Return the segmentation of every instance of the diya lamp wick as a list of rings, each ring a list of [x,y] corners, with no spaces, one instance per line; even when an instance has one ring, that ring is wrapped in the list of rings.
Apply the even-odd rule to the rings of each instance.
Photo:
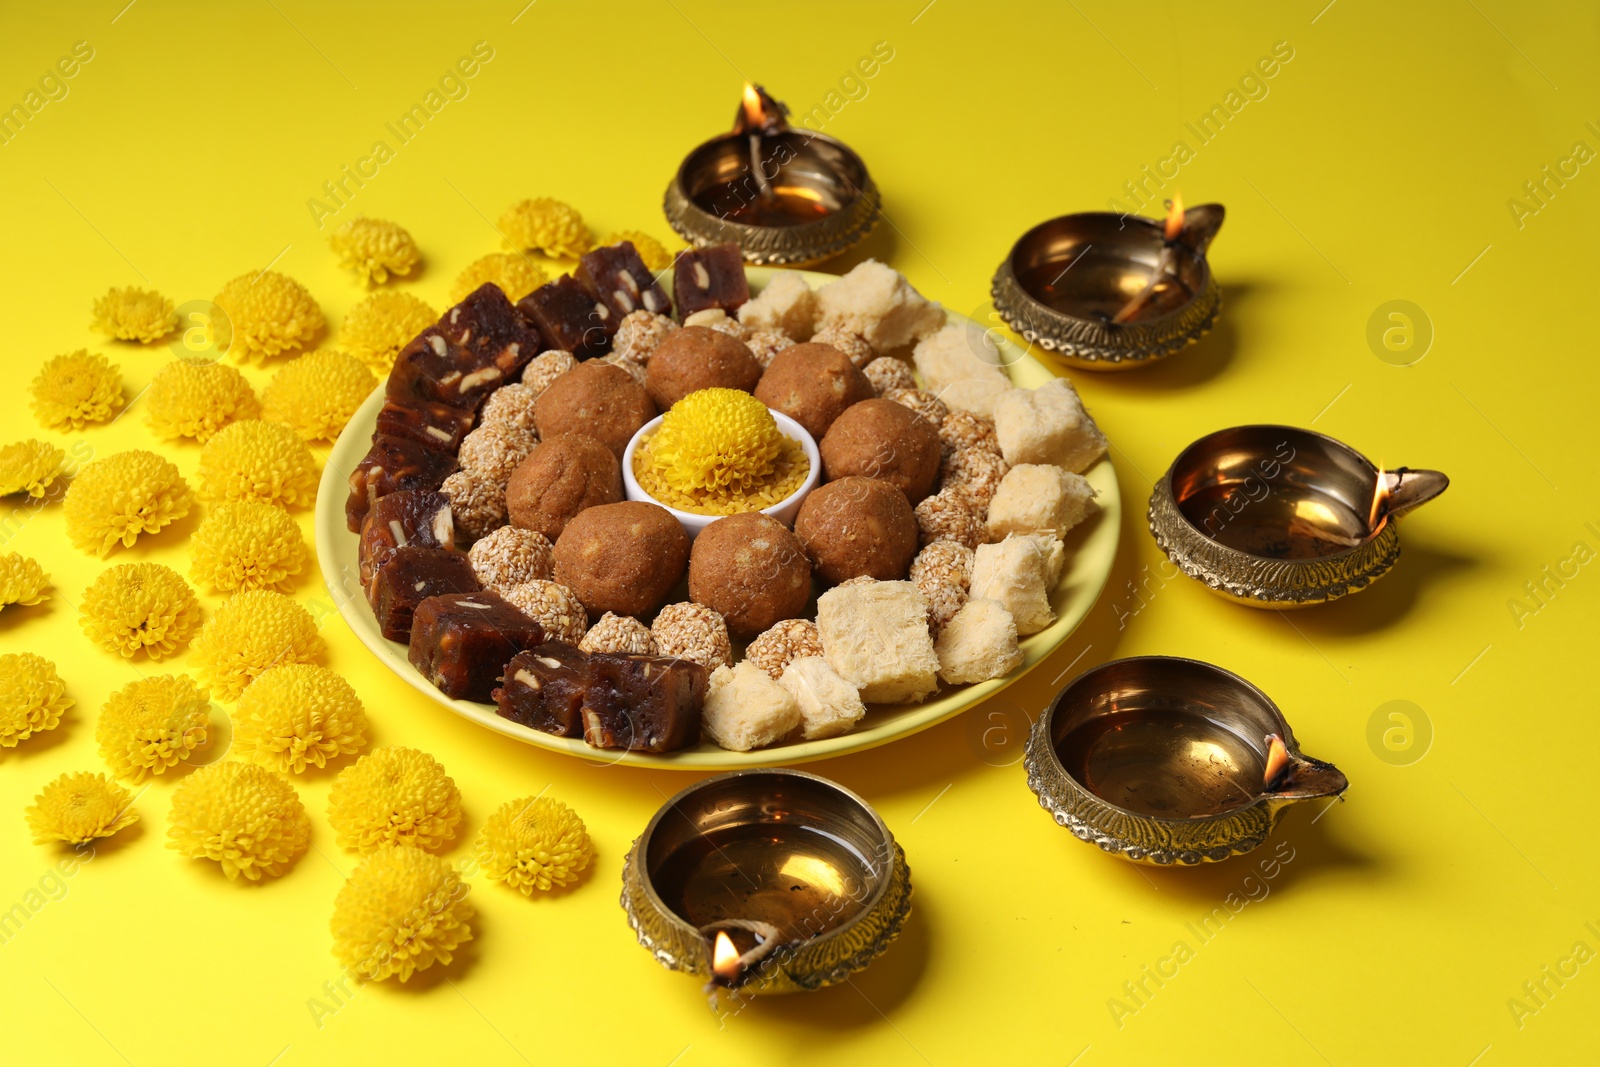
[[[724,919],[699,927],[700,933],[708,939],[712,977],[704,989],[714,1000],[718,989],[738,989],[781,944],[781,930],[773,924],[758,920]],[[747,931],[755,936],[756,944],[741,954],[729,934],[729,929]]]
[[[744,85],[741,106],[736,116],[735,131],[744,131],[748,135],[750,166],[757,185],[758,198],[769,205],[777,198],[762,162],[762,143],[765,132],[781,130],[786,123],[787,106],[771,97],[760,85],[746,81]]]
[[[1111,322],[1118,324],[1126,323],[1136,316],[1167,278],[1177,278],[1177,245],[1187,217],[1180,194],[1175,194],[1171,200],[1166,201],[1167,214],[1164,226],[1164,240],[1157,261],[1145,286],[1112,317]]]

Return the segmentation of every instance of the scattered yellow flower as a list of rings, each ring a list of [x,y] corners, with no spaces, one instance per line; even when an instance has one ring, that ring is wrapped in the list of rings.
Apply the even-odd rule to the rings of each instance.
[[[337,350],[320,350],[297,358],[284,365],[275,375],[264,391],[263,398],[267,418],[286,423],[308,441],[334,440],[360,406],[377,386],[377,379],[357,358]]]
[[[152,452],[131,449],[87,464],[68,487],[63,504],[67,535],[78,548],[104,557],[120,542],[130,548],[141,533],[157,531],[187,514],[192,505],[192,494],[173,463]]]
[[[9,605],[32,606],[48,599],[49,579],[38,562],[17,553],[0,554],[0,610]]]
[[[260,416],[260,406],[249,383],[237,369],[222,363],[196,364],[180,359],[163,366],[155,375],[144,397],[147,423],[157,435],[167,439],[192,438],[203,444],[225,425],[236,419],[251,419]]]
[[[119,366],[109,363],[104,356],[81,350],[73,353],[57,356],[45,363],[31,384],[33,410],[40,423],[47,428],[65,428],[80,429],[89,423],[109,421],[122,406],[123,396]]]
[[[129,659],[143,649],[153,660],[171,655],[183,649],[200,624],[200,606],[193,590],[175,570],[157,563],[146,562],[117,565],[106,570],[85,590],[80,605],[80,625],[90,640],[104,649]]]
[[[34,835],[33,843],[41,845],[59,841],[79,846],[97,838],[108,837],[139,820],[139,815],[131,809],[132,797],[126,790],[101,773],[78,772],[64,774],[46,785],[30,807],[25,810],[25,818]]]
[[[387,844],[413,845],[426,849],[439,847],[453,840],[462,817],[461,793],[434,757],[415,749],[387,745],[374,750],[343,771],[334,779],[329,798],[328,817],[341,847],[365,854]]]
[[[213,320],[208,329],[214,332],[212,343],[216,348],[232,350],[240,362],[259,362],[285,351],[310,345],[324,324],[323,314],[309,292],[298,282],[277,272],[264,271],[257,275],[246,274],[229,281],[215,297],[214,302],[226,315],[222,321]]]
[[[373,219],[358,216],[339,226],[329,237],[329,245],[339,257],[341,266],[355,271],[364,285],[383,284],[391,273],[400,277],[408,274],[420,263],[420,255],[416,244],[409,232],[392,221]]]
[[[267,670],[245,688],[234,714],[234,744],[242,756],[281,772],[303,772],[309,764],[322,768],[328,760],[359,751],[366,743],[366,717],[359,698],[347,681],[329,669],[311,664],[287,664]]]
[[[203,586],[225,595],[241,590],[288,589],[307,563],[307,549],[298,524],[281,508],[259,501],[236,501],[211,507],[190,540],[191,576]]]
[[[331,923],[335,956],[347,970],[367,980],[381,980],[395,975],[404,983],[414,972],[450,962],[459,946],[473,937],[469,924],[475,912],[467,898],[470,889],[451,862],[415,849],[389,846],[381,849],[363,861],[338,893]]]
[[[253,882],[265,875],[278,876],[309,846],[311,823],[295,790],[283,776],[253,764],[224,760],[198,769],[178,784],[173,793],[169,816],[168,845],[188,858],[216,860],[230,881],[241,875]]]
[[[210,705],[206,691],[198,688],[190,677],[181,674],[154,676],[138,679],[112,694],[101,711],[96,733],[100,754],[116,776],[138,782],[148,774],[161,775],[207,741]]]
[[[156,291],[129,288],[112,288],[95,302],[92,312],[91,326],[113,338],[149,343],[159,340],[177,327],[178,321],[172,301]]]
[[[339,342],[343,348],[360,359],[379,374],[388,374],[400,349],[438,319],[438,314],[427,304],[409,293],[385,290],[374,293],[350,309],[340,327]]]
[[[641,259],[650,270],[659,272],[673,265],[674,253],[654,237],[641,231],[627,230],[614,233],[601,242],[604,247],[628,241],[633,244]]]
[[[567,805],[548,797],[527,797],[506,802],[490,816],[476,838],[476,855],[483,870],[490,877],[531,896],[534,889],[544,890],[575,883],[593,858],[593,846],[582,820]]]
[[[51,662],[35,654],[23,652],[0,655],[0,747],[14,747],[34,734],[54,729],[59,725],[63,713],[74,704],[74,699],[65,695],[65,687]]]
[[[253,590],[235,594],[212,613],[190,647],[197,671],[220,700],[236,701],[247,685],[271,668],[284,664],[313,662],[324,652],[325,644],[310,613],[289,597],[270,590]]]
[[[515,251],[539,251],[556,258],[575,259],[593,247],[593,237],[579,212],[568,204],[549,198],[524,199],[510,206],[501,216],[498,224],[508,247]]]
[[[547,282],[547,278],[543,271],[526,256],[519,253],[491,253],[469,264],[457,278],[450,295],[451,304],[460,302],[485,283],[495,283],[513,303]]]
[[[60,473],[65,454],[61,448],[36,439],[28,439],[0,448],[0,497],[25,492],[32,497],[41,499]]]
[[[318,479],[316,461],[304,440],[290,426],[251,418],[232,423],[215,434],[202,449],[197,467],[200,500],[207,503],[253,501],[290,506],[310,505],[315,499]]]

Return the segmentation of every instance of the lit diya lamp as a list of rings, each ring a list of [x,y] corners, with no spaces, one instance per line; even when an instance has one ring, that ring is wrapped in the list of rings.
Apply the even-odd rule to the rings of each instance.
[[[1147,656],[1111,661],[1080,675],[1057,695],[1031,731],[1025,754],[1028,785],[1054,819],[1080,839],[1128,860],[1159,865],[1187,865],[1222,860],[1262,845],[1289,804],[1344,794],[1349,782],[1335,766],[1303,755],[1281,711],[1263,692],[1239,676],[1208,663],[1175,657]]]
[[[794,770],[736,771],[701,781],[673,797],[654,815],[630,851],[624,865],[622,903],[640,943],[666,967],[705,978],[708,989],[764,993],[812,990],[842,981],[880,956],[899,934],[910,910],[911,883],[903,852],[877,813],[855,793],[818,776]]]
[[[1209,330],[1220,308],[1221,292],[1210,270],[1205,253],[1225,218],[1222,204],[1207,204],[1185,210],[1179,197],[1171,200],[1165,220],[1107,212],[1074,213],[1041,223],[1018,239],[994,276],[991,291],[995,307],[1009,326],[1028,341],[1058,355],[1065,362],[1090,370],[1120,370],[1147,365],[1192,343]]]
[[[1401,552],[1396,519],[1445,491],[1449,479],[1437,470],[1382,469],[1343,442],[1312,431],[1283,426],[1255,425],[1216,431],[1188,445],[1153,487],[1147,521],[1158,544],[1180,569],[1226,598],[1257,607],[1288,608],[1323,603],[1366,588],[1392,568]]]
[[[870,233],[878,219],[879,195],[863,161],[851,148],[828,136],[788,124],[787,109],[758,86],[747,82],[732,131],[697,146],[683,161],[665,193],[664,209],[669,223],[681,237],[699,247],[737,242],[747,263],[802,267],[821,262],[854,247]]]

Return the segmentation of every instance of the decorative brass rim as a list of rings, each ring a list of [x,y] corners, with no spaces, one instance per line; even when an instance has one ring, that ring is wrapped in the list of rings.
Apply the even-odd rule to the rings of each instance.
[[[879,219],[880,195],[869,175],[853,200],[840,211],[800,225],[785,227],[754,226],[728,220],[704,210],[687,197],[677,174],[666,189],[663,206],[667,220],[675,232],[692,244],[700,247],[730,242],[739,244],[747,264],[798,267],[817,264],[838,255],[860,243],[873,231]]]

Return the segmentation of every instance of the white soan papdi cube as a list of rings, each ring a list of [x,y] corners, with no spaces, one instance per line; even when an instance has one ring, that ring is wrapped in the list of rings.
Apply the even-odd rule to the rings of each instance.
[[[936,649],[940,664],[939,677],[950,684],[979,682],[1001,677],[1021,664],[1024,657],[1019,647],[1017,626],[1011,613],[998,601],[984,598],[969,600],[941,630]]]
[[[833,670],[821,656],[804,656],[791,661],[779,679],[779,684],[792,695],[800,711],[803,737],[810,740],[839,736],[851,730],[865,714],[865,706],[856,687]]]
[[[1065,548],[1062,539],[1052,534],[1029,534],[1020,536],[1032,541],[1044,560],[1047,589],[1055,590],[1064,569],[1065,559]]]
[[[914,703],[937,691],[938,661],[928,629],[927,602],[913,583],[904,580],[841,586],[828,590],[819,598],[817,623],[825,660],[840,676],[857,687],[863,700],[869,703]]]
[[[913,289],[900,272],[869,258],[835,281],[821,287],[817,292],[819,308],[817,326],[843,329],[861,335],[879,354],[903,347],[938,329],[945,320],[945,312],[939,305],[928,301]]]
[[[801,274],[794,271],[780,271],[774,274],[764,289],[739,309],[738,316],[741,323],[753,330],[776,330],[799,342],[807,341],[814,331],[818,307],[817,295]]]
[[[923,388],[938,395],[948,406],[991,415],[1000,396],[1013,390],[1012,382],[1002,366],[1001,354],[996,344],[985,330],[970,320],[949,321],[937,332],[919,342],[913,352],[913,360],[923,382]]]
[[[1015,390],[1013,385],[988,379],[969,378],[954,382],[938,392],[938,396],[950,409],[960,409],[992,419],[996,404],[1000,397]]]
[[[1107,453],[1108,442],[1084,407],[1073,386],[1065,378],[1057,378],[1033,390],[1015,390],[997,399],[994,409],[997,436],[1005,459],[1012,464],[1052,464],[1080,474]]]
[[[1031,537],[1012,535],[998,543],[979,546],[976,550],[969,599],[992,599],[1002,604],[1013,615],[1018,633],[1024,635],[1038,632],[1054,622],[1055,614],[1049,603],[1049,588],[1046,555]]]
[[[1086,478],[1053,465],[1039,464],[1020,464],[1011,468],[1001,480],[987,512],[987,526],[993,538],[999,540],[1010,534],[1031,534],[1042,533],[1062,537],[1094,511],[1096,493]]]
[[[748,660],[742,660],[735,667],[721,666],[711,675],[700,721],[704,731],[718,746],[735,751],[748,751],[777,742],[795,731],[801,724],[801,712],[791,693],[773,680],[768,673]]]

